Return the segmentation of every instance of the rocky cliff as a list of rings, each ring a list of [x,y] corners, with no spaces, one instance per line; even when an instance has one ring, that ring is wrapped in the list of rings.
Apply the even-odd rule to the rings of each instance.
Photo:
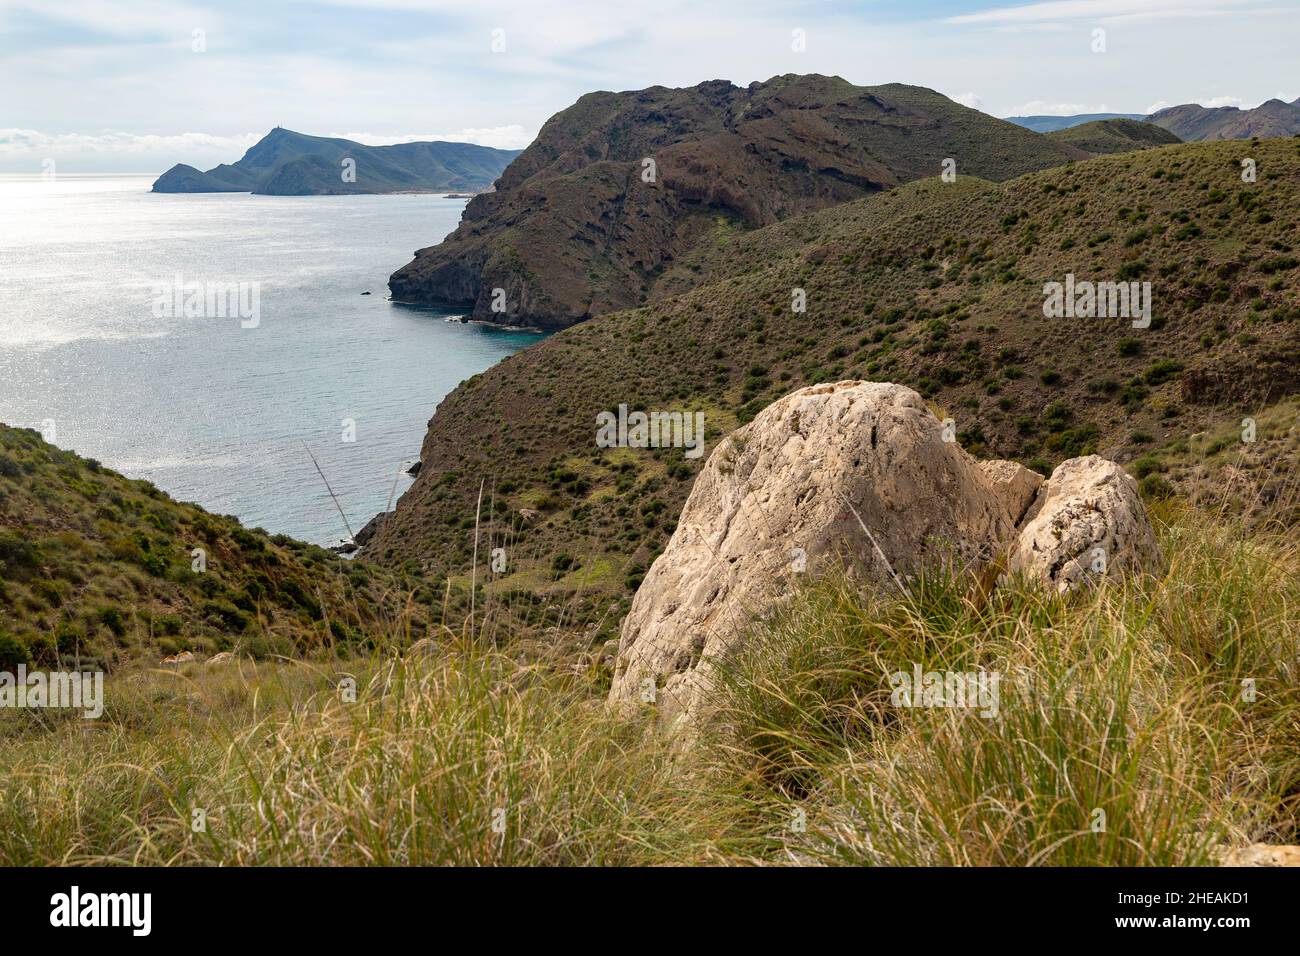
[[[476,320],[554,329],[646,301],[664,270],[690,248],[724,241],[732,233],[760,227],[940,173],[946,159],[956,159],[958,173],[997,181],[1088,156],[1083,151],[964,107],[930,90],[897,84],[859,88],[837,77],[790,75],[741,88],[720,80],[685,89],[651,88],[633,92],[589,94],[547,122],[536,139],[506,170],[493,193],[472,199],[457,230],[439,245],[423,249],[389,280],[394,299],[471,309]]]

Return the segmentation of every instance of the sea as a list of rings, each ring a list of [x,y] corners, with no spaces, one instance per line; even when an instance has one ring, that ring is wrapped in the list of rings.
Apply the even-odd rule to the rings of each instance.
[[[0,422],[40,430],[46,439],[134,478],[147,479],[174,497],[259,527],[326,546],[345,540],[406,489],[428,422],[440,400],[460,382],[539,340],[539,335],[460,321],[460,313],[389,302],[386,279],[420,248],[438,243],[458,222],[466,200],[431,194],[327,197],[270,197],[245,194],[152,194],[153,175],[0,175]]]

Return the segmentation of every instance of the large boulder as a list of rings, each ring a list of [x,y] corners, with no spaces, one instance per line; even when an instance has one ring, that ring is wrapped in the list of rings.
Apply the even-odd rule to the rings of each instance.
[[[1116,463],[1094,455],[1061,462],[1038,493],[1033,506],[1007,558],[1007,572],[1023,574],[1063,591],[1103,578],[1117,579],[1125,574],[1156,568],[1162,563],[1157,541],[1139,494],[1137,482]]]
[[[954,442],[944,440],[944,429],[916,392],[899,385],[845,381],[805,388],[780,399],[718,445],[698,476],[671,540],[641,584],[622,628],[610,702],[655,700],[662,718],[674,722],[707,712],[717,666],[744,638],[746,627],[780,600],[798,573],[816,571],[826,560],[842,560],[857,574],[895,588],[905,573],[942,562],[966,566],[987,562],[1015,534],[1015,517],[983,476],[980,466]]]

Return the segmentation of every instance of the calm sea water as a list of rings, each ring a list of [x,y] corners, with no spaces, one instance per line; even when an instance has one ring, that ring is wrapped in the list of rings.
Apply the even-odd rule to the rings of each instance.
[[[329,545],[345,537],[344,527],[306,450],[313,451],[355,530],[387,504],[400,466],[417,458],[427,422],[441,398],[462,380],[537,340],[537,336],[445,321],[449,314],[388,303],[386,278],[418,248],[437,242],[455,227],[465,202],[437,196],[257,197],[245,194],[152,195],[152,177],[0,177],[0,421],[46,430],[56,443],[219,513],[236,515],[247,524]],[[158,285],[174,286],[177,277],[213,289],[243,282],[247,304],[256,289],[260,301],[256,327],[236,317],[168,315],[156,302]],[[399,495],[411,482],[404,475],[395,482]]]

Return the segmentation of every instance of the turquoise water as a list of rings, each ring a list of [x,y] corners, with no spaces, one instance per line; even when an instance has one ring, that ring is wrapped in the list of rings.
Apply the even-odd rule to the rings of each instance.
[[[437,404],[457,383],[537,340],[535,335],[446,321],[449,314],[386,302],[386,276],[409,260],[414,249],[435,243],[455,227],[465,202],[436,196],[258,197],[245,194],[152,195],[152,177],[63,176],[50,183],[37,177],[0,176],[0,421],[44,430],[58,444],[215,512],[236,515],[247,524],[328,545],[347,534],[306,449],[314,453],[355,531],[411,483],[398,469],[418,456],[426,425]],[[161,307],[160,286],[170,290],[178,276],[216,296],[191,315]],[[227,288],[258,308],[215,315]]]

